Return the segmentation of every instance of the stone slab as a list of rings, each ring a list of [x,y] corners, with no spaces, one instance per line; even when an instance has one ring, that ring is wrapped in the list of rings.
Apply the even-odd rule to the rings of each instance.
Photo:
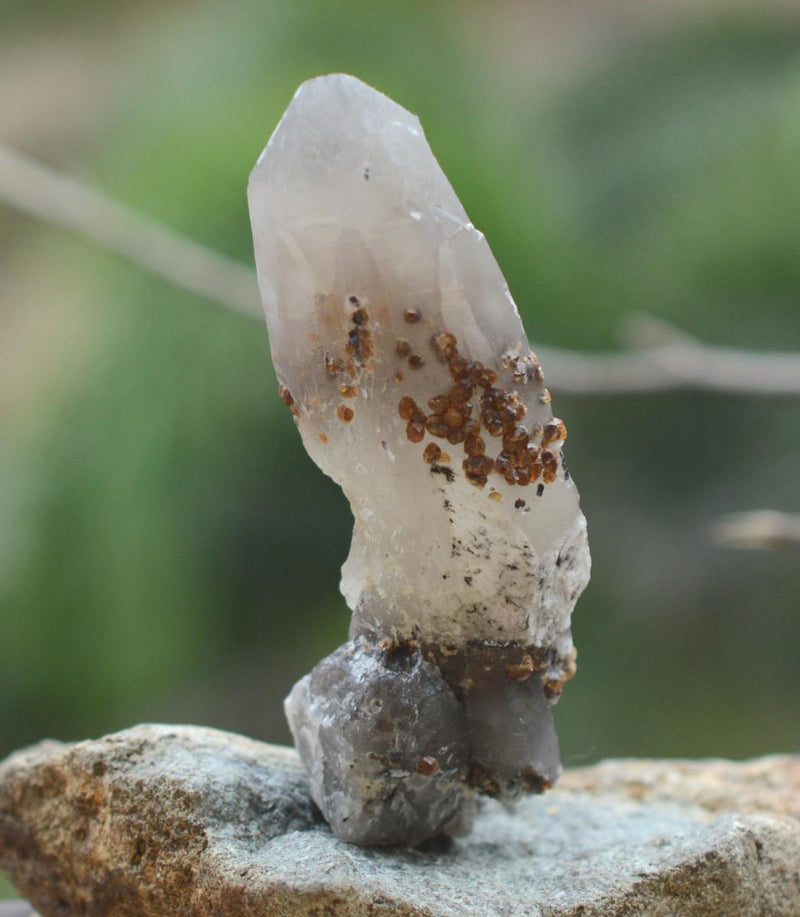
[[[618,761],[568,773],[556,791],[524,801],[513,812],[492,802],[483,806],[470,836],[414,849],[359,848],[336,840],[309,798],[307,780],[294,751],[199,727],[147,725],[72,746],[49,741],[11,756],[0,765],[0,864],[43,917],[128,917],[298,917],[346,915],[350,917],[580,917],[621,915],[795,915],[800,913],[800,822],[797,818],[800,760],[777,756],[747,763]]]

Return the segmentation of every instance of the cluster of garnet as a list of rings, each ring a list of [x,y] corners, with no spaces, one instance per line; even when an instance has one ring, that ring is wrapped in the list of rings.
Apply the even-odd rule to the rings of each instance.
[[[522,424],[527,409],[516,391],[508,392],[496,386],[497,374],[480,363],[459,356],[455,335],[444,331],[430,339],[437,358],[447,365],[453,381],[448,391],[436,395],[428,400],[429,413],[424,413],[412,397],[403,396],[398,405],[400,417],[407,422],[406,433],[409,440],[419,444],[427,434],[445,440],[452,445],[463,444],[465,455],[462,465],[466,478],[478,488],[484,487],[492,473],[499,475],[507,484],[525,486],[541,479],[546,484],[555,481],[558,468],[558,454],[547,448],[551,443],[566,439],[566,428],[562,421],[554,419],[544,426],[537,425],[530,433]],[[483,429],[492,438],[502,438],[502,448],[496,458],[486,455],[486,442],[481,433]],[[432,463],[439,459],[442,450],[432,442],[425,450],[424,459]]]

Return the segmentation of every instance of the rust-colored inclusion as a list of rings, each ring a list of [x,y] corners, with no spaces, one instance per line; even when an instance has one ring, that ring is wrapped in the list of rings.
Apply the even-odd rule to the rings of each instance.
[[[547,484],[556,481],[559,456],[546,446],[566,439],[567,431],[564,422],[555,418],[542,428],[539,424],[529,431],[523,424],[527,409],[518,393],[497,386],[497,374],[479,362],[460,356],[455,335],[446,331],[433,335],[430,343],[436,358],[448,367],[452,380],[451,388],[432,397],[427,402],[429,413],[425,414],[415,401],[407,395],[400,399],[398,407],[401,418],[407,421],[407,437],[414,443],[422,442],[425,433],[454,445],[463,444],[465,456],[461,464],[465,475],[474,486],[484,488],[492,474],[498,475],[509,485],[527,486],[540,480]],[[533,379],[540,379],[541,371],[538,363],[532,355],[524,360],[518,359],[513,367],[515,379],[527,378],[529,363]],[[423,461],[432,464],[441,456],[441,448],[430,442],[423,452]],[[502,442],[495,458],[486,455],[486,442],[481,432]],[[411,351],[407,341],[398,341],[395,349],[398,356],[404,357]]]
[[[426,435],[445,440],[451,445],[464,445],[462,468],[467,479],[478,488],[484,488],[492,475],[497,475],[509,485],[526,486],[539,482],[537,493],[557,479],[559,455],[548,446],[566,440],[567,430],[563,420],[554,418],[544,426],[536,425],[530,432],[523,424],[527,408],[518,393],[497,386],[498,374],[481,363],[460,355],[456,336],[446,331],[432,335],[430,343],[435,359],[448,367],[452,382],[449,388],[427,399],[427,413],[409,396],[400,397],[398,408],[400,417],[407,422],[406,435],[412,443],[422,443]],[[351,326],[346,339],[344,360],[324,353],[326,372],[336,380],[343,372],[353,381],[362,369],[368,368],[374,351],[369,314],[356,295],[349,295],[348,302],[353,309],[350,315]],[[525,358],[503,359],[516,381],[530,377],[541,381],[541,367],[533,354]],[[412,368],[421,368],[425,362],[406,339],[397,339],[394,352]],[[433,466],[450,458],[437,443],[429,442],[423,451],[423,461]],[[280,385],[280,397],[297,418],[301,413],[288,388]],[[337,385],[340,396],[349,400],[358,396],[358,390],[351,381]],[[335,409],[340,422],[349,423],[354,419],[354,410],[343,403]],[[403,315],[410,325],[420,322],[422,315],[419,309],[409,309]],[[487,455],[487,438],[500,440],[500,448],[494,457]],[[402,383],[403,375],[399,370],[395,375],[395,380]],[[524,501],[517,500],[514,507],[525,507]],[[499,494],[494,490],[490,496],[497,501]]]
[[[348,298],[349,303],[355,307],[350,317],[352,324],[345,346],[345,352],[348,358],[345,362],[345,367],[350,375],[354,378],[359,368],[364,368],[373,355],[374,351],[371,333],[367,326],[369,322],[369,315],[367,311],[360,303],[358,297],[351,294]]]
[[[284,403],[295,417],[299,417],[299,409],[292,396],[288,388],[281,384],[279,384],[279,395]]]

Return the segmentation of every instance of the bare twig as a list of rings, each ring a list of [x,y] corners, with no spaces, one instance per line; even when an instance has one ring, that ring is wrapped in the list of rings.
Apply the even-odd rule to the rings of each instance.
[[[171,282],[245,315],[261,318],[254,271],[159,225],[85,185],[0,144],[0,201],[36,218],[80,233]],[[585,396],[604,396],[659,392],[682,389],[764,396],[800,396],[800,354],[757,352],[705,345],[653,317],[641,316],[629,323],[630,352],[590,353],[548,348],[538,350],[548,373],[548,385],[558,392]]]
[[[624,329],[626,341],[633,350],[620,353],[579,353],[551,348],[541,349],[539,353],[548,372],[548,382],[557,392],[600,396],[660,392],[672,390],[696,390],[758,396],[800,396],[800,354],[750,351],[705,345],[659,319],[637,314],[629,319]]]
[[[185,238],[74,179],[49,169],[31,158],[0,144],[0,200],[23,213],[76,232],[122,255],[146,270],[227,307],[250,316],[261,316],[254,271],[249,268]]]
[[[758,510],[733,514],[722,517],[712,526],[712,535],[717,542],[727,547],[755,549],[771,549],[778,548],[800,550],[800,515],[789,514],[770,510]]]

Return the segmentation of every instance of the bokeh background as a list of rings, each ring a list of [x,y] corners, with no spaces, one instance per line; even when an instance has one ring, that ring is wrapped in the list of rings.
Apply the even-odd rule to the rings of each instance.
[[[436,154],[503,267],[533,342],[586,350],[614,348],[625,317],[643,310],[709,342],[770,350],[800,350],[800,6],[797,2],[624,1],[364,2],[3,0],[0,10],[0,140],[75,176],[182,233],[247,264],[253,263],[244,190],[249,169],[300,81],[334,69],[355,73],[419,114]],[[0,755],[46,736],[74,741],[149,720],[199,722],[286,743],[280,700],[294,681],[344,638],[349,615],[336,588],[351,529],[349,509],[339,490],[312,465],[277,394],[264,327],[151,276],[91,244],[0,206]],[[589,522],[595,572],[573,620],[580,667],[556,712],[565,763],[575,767],[608,756],[749,756],[800,749],[800,554],[736,551],[714,544],[708,528],[721,513],[756,508],[800,509],[800,403],[796,400],[680,393],[606,398],[568,396],[553,391],[556,410],[570,425],[569,457]]]

